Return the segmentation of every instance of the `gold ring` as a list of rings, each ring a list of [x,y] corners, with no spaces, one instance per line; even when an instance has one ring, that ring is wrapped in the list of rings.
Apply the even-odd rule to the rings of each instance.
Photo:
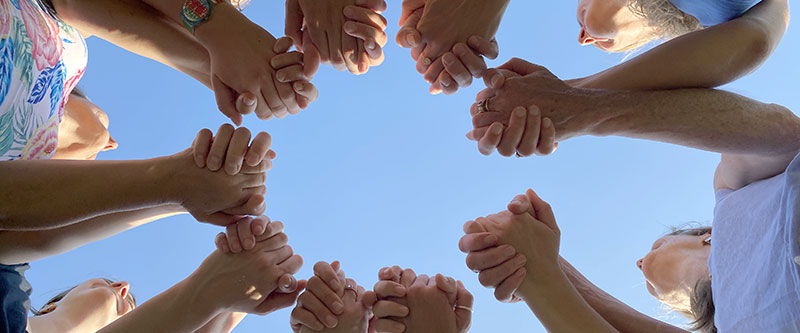
[[[431,65],[432,61],[429,57],[425,57],[422,62],[423,62],[423,64],[427,66]]]
[[[478,113],[489,112],[488,103],[488,99],[484,99],[478,103],[478,108],[477,106]]]

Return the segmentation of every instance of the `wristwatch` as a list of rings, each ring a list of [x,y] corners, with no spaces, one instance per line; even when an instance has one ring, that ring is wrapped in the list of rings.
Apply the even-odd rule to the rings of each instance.
[[[210,16],[214,6],[224,0],[185,0],[181,10],[181,16],[184,26],[192,33],[194,33],[194,29],[199,25],[207,21]]]

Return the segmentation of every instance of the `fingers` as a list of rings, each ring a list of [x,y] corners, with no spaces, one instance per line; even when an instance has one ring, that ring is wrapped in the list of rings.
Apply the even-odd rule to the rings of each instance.
[[[381,300],[376,302],[373,308],[373,312],[374,316],[379,318],[388,317],[406,317],[409,313],[409,308],[401,304],[391,301],[385,300]]]
[[[238,126],[242,121],[242,116],[237,110],[236,106],[237,94],[234,90],[221,81],[218,76],[212,74],[212,89],[214,90],[217,106],[222,113]]]
[[[250,131],[244,127],[240,127],[235,129],[228,145],[225,155],[225,161],[224,168],[226,173],[231,176],[238,174],[244,161],[245,154],[248,149],[248,145],[250,141],[251,135]]]
[[[309,280],[306,291],[299,296],[298,301],[302,306],[304,308],[310,312],[322,323],[329,328],[337,327],[338,322],[337,318],[323,302],[312,290],[311,280]]]
[[[424,78],[428,83],[432,83],[438,78],[440,74],[444,69],[443,61],[441,57],[435,60],[428,66],[426,70],[422,72],[424,74]]]
[[[553,230],[557,232],[559,231],[553,211],[550,205],[539,197],[532,189],[527,189],[526,195],[529,199],[536,213],[536,218],[543,222],[547,225]]]
[[[479,141],[478,146],[480,153],[487,156],[491,154],[498,145],[502,137],[503,127],[502,123],[496,122],[490,125],[489,129],[483,137]]]
[[[326,31],[328,42],[330,62],[334,68],[340,71],[346,70],[344,57],[342,52],[343,42],[342,38],[343,30],[329,30],[331,31]],[[343,20],[343,16],[336,15],[332,15],[329,19],[334,21],[330,23],[330,27],[342,27],[344,23]]]
[[[253,113],[256,109],[257,105],[257,101],[256,97],[252,93],[245,91],[239,95],[236,101],[236,109],[238,110],[239,114],[244,115]]]
[[[516,251],[511,245],[501,245],[496,247],[492,247],[484,250],[470,252],[467,256],[466,263],[469,268],[474,271],[480,271],[500,265],[516,255]]]
[[[286,259],[278,265],[278,268],[289,274],[295,274],[299,271],[303,264],[303,260],[301,256],[297,255],[292,255],[287,259]],[[287,246],[283,248],[288,248],[291,252],[291,247]]]
[[[401,28],[396,35],[396,41],[398,45],[404,48],[413,48],[419,46],[422,39],[420,33],[416,28],[421,18],[423,10],[419,9],[410,13],[406,20],[401,24]]]
[[[473,77],[480,78],[484,75],[487,70],[487,66],[482,56],[479,55],[462,43],[457,43],[453,48],[453,53],[467,70],[469,75]]]
[[[263,195],[265,191],[261,191],[261,187],[252,187],[245,190],[244,195],[247,196],[247,200],[240,206],[233,208],[224,210],[223,213],[237,216],[250,215],[257,216],[263,214],[265,210],[266,206],[265,200]]]
[[[457,295],[457,289],[458,287],[455,280],[450,277],[446,277],[438,273],[434,278],[435,284],[438,288],[446,294],[448,298],[448,304],[454,305]]]
[[[386,10],[387,6],[386,2],[383,0],[356,0],[355,3],[358,6],[363,7],[369,9],[378,13],[382,13]]]
[[[411,286],[415,281],[417,277],[415,273],[412,269],[404,269],[401,275],[399,283],[406,287],[407,288]]]
[[[256,109],[256,114],[259,119],[266,120],[270,119],[274,116],[280,118],[288,113],[286,110],[281,98],[276,89],[274,81],[272,77],[268,75],[268,76],[262,78],[260,90],[262,98],[265,100],[265,107],[260,107]]]
[[[550,118],[545,118],[542,120],[542,124],[540,141],[537,147],[537,154],[543,155],[547,155],[552,153],[556,149],[555,136],[555,129],[553,124]]]
[[[474,221],[469,221],[464,224],[462,230],[463,228],[464,233],[468,234],[475,233],[487,232],[487,230],[480,224]]]
[[[292,45],[293,40],[289,37],[282,37],[277,39],[273,45],[273,52],[277,55],[279,55],[288,52]]]
[[[264,132],[259,132],[250,144],[244,157],[246,163],[250,166],[254,167],[258,165],[266,157],[268,152],[271,145],[271,137],[268,133]]]
[[[462,62],[454,53],[449,52],[442,55],[442,61],[445,69],[455,81],[459,87],[469,87],[472,83],[472,73],[466,68]]]
[[[459,332],[466,332],[470,326],[471,323],[472,311],[464,308],[472,309],[473,304],[473,297],[471,293],[469,293],[461,281],[457,281],[458,289],[456,300],[456,307],[455,311],[457,328]]]
[[[528,198],[524,195],[518,195],[514,197],[507,207],[508,211],[514,214],[521,214],[528,213],[535,217],[535,213],[532,208],[532,207]]]
[[[321,60],[318,48],[314,45],[308,32],[303,32],[303,39],[305,47],[303,49],[303,55],[304,74],[309,78],[313,77],[319,68]]]
[[[365,40],[370,37],[373,39],[382,47],[387,43],[388,39],[383,31],[385,31],[388,25],[387,21],[383,16],[376,12],[367,8],[363,8],[358,6],[347,6],[344,10],[345,17],[351,20],[353,20],[346,23],[356,23],[364,26],[358,29],[359,33],[359,36],[352,36]],[[380,33],[384,36],[382,38],[378,38]]]
[[[203,129],[199,131],[192,145],[193,149],[193,155],[196,165],[201,168],[205,168],[207,156],[208,156],[213,139],[213,133],[208,129]]]
[[[298,49],[302,49],[303,45],[302,32],[303,18],[303,13],[298,0],[287,0],[286,3],[285,35],[290,37],[296,45]]]
[[[228,225],[226,228],[226,232],[228,244],[228,247],[232,253],[240,253],[243,249],[239,239],[238,228],[238,221],[236,224]]]
[[[337,295],[342,295],[344,288],[344,281],[341,280],[338,275],[339,267],[333,267],[339,265],[332,265],[322,261],[315,263],[313,268],[314,274],[323,282]]]
[[[526,124],[526,120],[528,112],[524,107],[516,107],[511,113],[509,124],[504,133],[501,141],[497,148],[498,153],[503,156],[509,157],[515,154],[517,150],[517,146],[519,145],[524,133]]]
[[[405,325],[399,322],[389,319],[380,318],[375,320],[372,326],[375,330],[375,332],[382,333],[404,333],[406,329]]]
[[[521,254],[517,254],[510,259],[503,262],[497,266],[481,270],[478,276],[480,284],[486,287],[496,287],[507,278],[514,274],[519,268],[524,267],[527,258]]]
[[[522,156],[531,156],[537,152],[537,147],[539,146],[541,129],[542,128],[541,115],[539,108],[535,106],[528,107],[526,126],[525,131],[517,148],[518,153]]]
[[[512,274],[500,283],[495,289],[494,293],[495,297],[498,301],[505,302],[509,302],[513,301],[515,292],[521,285],[526,275],[525,267],[520,267]]]
[[[292,327],[295,332],[299,332],[302,326],[305,326],[315,331],[323,331],[326,327],[312,312],[304,308],[302,299],[306,293],[302,293],[298,299],[298,305],[292,310],[290,319],[290,323]]]
[[[499,69],[505,69],[513,72],[519,75],[524,76],[532,73],[538,71],[544,70],[550,72],[545,68],[516,57],[511,59],[503,65],[496,67]]]
[[[316,88],[312,83],[306,82],[297,81],[293,83],[293,89],[297,95],[298,101],[298,105],[303,109],[307,108],[307,106],[318,98],[318,92]]]
[[[397,282],[399,283],[403,272],[402,268],[398,266],[394,266],[392,267],[385,267],[379,270],[378,274],[379,280],[385,280]]]
[[[234,132],[234,128],[229,124],[222,124],[218,130],[213,140],[206,163],[209,170],[216,171],[220,169],[224,160],[232,136]]]
[[[292,85],[289,83],[283,83],[274,78],[273,82],[281,100],[282,104],[284,108],[281,112],[287,112],[290,114],[296,114],[300,112],[300,108],[297,103],[296,98]]]
[[[228,241],[225,232],[221,232],[216,235],[215,240],[215,245],[218,250],[224,253],[230,253],[230,248],[228,245]]]
[[[496,39],[488,40],[481,36],[476,36],[469,37],[467,42],[470,48],[475,51],[479,54],[486,57],[490,59],[496,59],[499,54],[499,48]]]
[[[384,280],[386,281],[379,281],[375,284],[373,288],[375,293],[378,298],[399,297],[403,297],[406,295],[407,289],[404,285],[397,282]]]
[[[358,65],[360,60],[359,59],[361,53],[358,52],[359,48],[359,44],[356,39],[348,34],[343,27],[346,23],[342,21],[342,30],[340,31],[341,45],[341,51],[343,59],[344,64],[351,73],[356,75],[361,74],[360,70]]]
[[[480,251],[496,246],[499,240],[498,237],[491,233],[486,232],[466,234],[459,240],[459,250],[465,253]]]
[[[248,250],[252,249],[255,245],[255,237],[252,232],[252,226],[251,226],[253,219],[251,218],[245,218],[236,223],[236,228],[238,232],[239,240],[242,250]]]
[[[458,83],[457,83],[447,71],[442,70],[438,78],[431,88],[430,90],[431,94],[437,94],[442,91],[445,95],[451,95],[457,92],[459,87]]]
[[[281,221],[270,221],[269,217],[263,216],[259,216],[254,219],[253,224],[253,232],[256,237],[256,242],[261,242],[270,239],[275,236],[283,234],[284,238],[288,241],[288,237],[283,233],[285,226]],[[263,228],[259,234],[258,227]]]
[[[428,0],[403,0],[401,7],[401,15],[398,22],[398,26],[403,26],[407,25],[407,21],[413,14],[419,10],[423,9],[427,1]],[[416,22],[412,25],[416,26]]]

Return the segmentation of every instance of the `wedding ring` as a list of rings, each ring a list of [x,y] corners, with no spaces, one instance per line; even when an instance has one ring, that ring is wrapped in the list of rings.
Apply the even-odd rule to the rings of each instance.
[[[431,65],[432,61],[430,58],[426,57],[427,58],[424,58],[422,62],[423,62],[423,64],[427,66]]]
[[[488,106],[488,99],[484,99],[478,103],[478,108],[477,106],[478,113],[488,112],[489,111]]]
[[[350,290],[353,292],[357,299],[358,297],[358,292],[355,287],[349,284],[344,288],[345,291]]]
[[[515,152],[515,156],[518,158],[520,158],[524,156],[519,153],[520,152]]]
[[[454,308],[458,309],[461,309],[466,310],[472,313],[473,312],[475,311],[470,307],[459,305]]]

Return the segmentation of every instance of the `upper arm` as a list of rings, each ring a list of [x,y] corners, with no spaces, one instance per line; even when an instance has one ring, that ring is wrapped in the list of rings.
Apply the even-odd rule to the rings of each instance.
[[[630,60],[582,80],[581,85],[588,88],[598,88],[618,90],[652,90],[694,88],[713,88],[733,81],[755,70],[768,58],[778,45],[788,25],[788,0],[765,0],[737,19],[672,39]]]
[[[715,172],[714,179],[714,190],[717,191],[724,189],[737,190],[752,183],[775,176],[784,172],[787,167],[798,153],[794,151],[785,154],[769,156],[722,154],[721,160]]]

